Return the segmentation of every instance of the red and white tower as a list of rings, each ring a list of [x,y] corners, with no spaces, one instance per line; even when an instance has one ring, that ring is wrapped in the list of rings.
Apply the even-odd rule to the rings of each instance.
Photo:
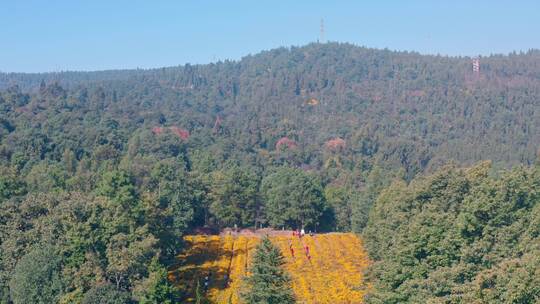
[[[477,76],[480,72],[480,62],[478,57],[472,59],[472,65],[473,73],[477,74]]]

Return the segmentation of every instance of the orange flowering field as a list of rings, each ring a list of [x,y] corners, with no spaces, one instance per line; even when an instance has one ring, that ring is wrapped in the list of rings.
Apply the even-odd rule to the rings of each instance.
[[[286,261],[285,267],[292,279],[292,286],[298,303],[361,303],[368,288],[363,280],[362,273],[368,264],[367,254],[363,249],[361,240],[352,233],[331,233],[312,236],[306,236],[302,238],[280,235],[271,237],[272,241],[281,249]],[[243,289],[242,278],[248,274],[250,260],[259,239],[255,236],[208,236],[198,235],[185,237],[187,248],[178,258],[179,264],[172,268],[169,274],[169,279],[182,289],[188,296],[183,300],[188,303],[194,303],[197,286],[199,280],[201,294],[212,303],[241,303],[240,295]],[[208,292],[204,293],[204,280],[209,275],[209,285]],[[294,258],[291,254],[291,246],[294,251]],[[310,259],[305,249],[307,245],[309,253]]]

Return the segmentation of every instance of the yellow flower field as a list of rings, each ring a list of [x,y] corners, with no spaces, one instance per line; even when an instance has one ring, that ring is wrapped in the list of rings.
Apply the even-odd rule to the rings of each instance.
[[[298,303],[362,303],[368,287],[363,280],[362,272],[368,265],[367,253],[363,250],[361,239],[350,233],[330,233],[300,238],[289,236],[272,236],[271,240],[281,249],[286,261],[285,267],[292,279],[292,286]],[[177,285],[186,295],[185,303],[194,303],[197,285],[199,280],[201,294],[212,303],[241,303],[240,295],[244,288],[242,278],[248,274],[250,260],[259,238],[255,236],[201,236],[185,236],[186,249],[178,258],[179,264],[172,268],[169,273],[169,279]],[[209,276],[209,287],[205,293],[204,286],[205,276]],[[306,253],[305,245],[308,245],[310,260]],[[290,247],[294,249],[294,257],[291,256]]]

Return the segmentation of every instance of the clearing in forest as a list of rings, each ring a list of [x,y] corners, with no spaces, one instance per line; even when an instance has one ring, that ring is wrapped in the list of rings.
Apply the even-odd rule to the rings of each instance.
[[[292,286],[298,303],[361,303],[367,289],[362,274],[368,263],[368,258],[360,239],[352,233],[330,233],[311,236],[307,235],[301,238],[290,235],[275,235],[270,238],[281,250],[286,262],[285,267],[292,279]],[[212,236],[198,235],[185,237],[186,249],[178,258],[179,262],[169,273],[169,278],[187,295],[183,302],[195,303],[197,283],[199,281],[200,294],[211,303],[240,303],[240,296],[243,286],[242,278],[248,274],[251,257],[260,238],[254,235],[249,236],[243,235]],[[208,275],[208,289],[205,293],[204,283]],[[291,247],[294,252],[294,258],[291,253]]]

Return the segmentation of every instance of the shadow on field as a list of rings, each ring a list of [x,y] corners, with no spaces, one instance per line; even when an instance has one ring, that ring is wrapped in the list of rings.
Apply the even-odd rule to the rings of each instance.
[[[191,303],[195,302],[197,286],[198,281],[200,294],[204,297],[205,291],[204,283],[208,276],[208,289],[221,291],[225,289],[232,283],[230,279],[230,269],[233,255],[241,256],[246,254],[246,248],[235,248],[232,250],[223,248],[222,243],[222,239],[208,240],[204,242],[199,242],[185,241],[185,250],[178,257],[179,263],[173,266],[169,269],[169,280],[181,290],[182,294],[182,303]]]

